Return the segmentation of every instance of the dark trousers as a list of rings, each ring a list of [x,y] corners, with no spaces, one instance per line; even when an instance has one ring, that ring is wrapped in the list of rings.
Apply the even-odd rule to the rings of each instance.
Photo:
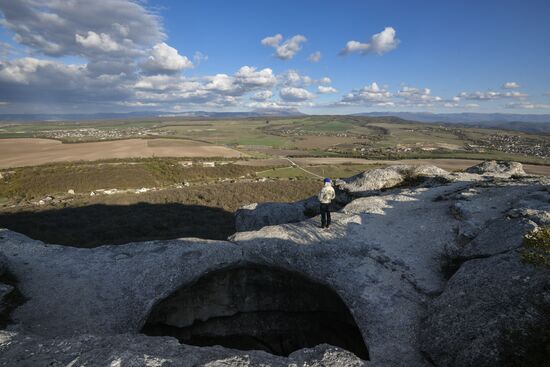
[[[331,223],[331,218],[329,204],[325,204],[321,203],[320,205],[321,219],[321,227],[329,227]]]

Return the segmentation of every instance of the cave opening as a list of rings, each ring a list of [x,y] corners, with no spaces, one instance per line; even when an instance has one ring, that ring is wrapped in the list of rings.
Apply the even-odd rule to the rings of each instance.
[[[340,347],[353,353],[364,360],[369,360],[367,347],[351,313],[338,294],[325,285],[314,282],[299,274],[276,268],[249,265],[214,272],[204,276],[194,283],[180,288],[154,306],[142,330],[144,334],[155,336],[171,336],[177,338],[181,343],[199,346],[210,346],[217,345],[242,350],[261,350],[277,355],[286,356],[299,349],[312,347],[324,343]]]

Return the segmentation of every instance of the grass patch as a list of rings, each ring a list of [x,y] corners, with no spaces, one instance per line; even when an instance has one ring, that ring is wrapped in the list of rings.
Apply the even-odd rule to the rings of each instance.
[[[550,268],[550,227],[539,227],[525,235],[524,237],[522,253],[522,260],[527,263],[538,266]]]
[[[249,175],[254,176],[256,171],[259,171],[267,167],[255,167],[231,164],[219,165],[215,167],[203,167],[197,162],[191,167],[182,167],[179,159],[161,158],[126,160],[97,163],[80,162],[76,163],[63,163],[40,166],[19,168],[0,182],[0,197],[11,199],[15,198],[24,199],[34,199],[53,194],[64,193],[71,189],[78,193],[88,193],[93,190],[114,188],[125,189],[166,186],[183,182],[199,182],[204,183],[216,180],[220,178],[236,178]]]

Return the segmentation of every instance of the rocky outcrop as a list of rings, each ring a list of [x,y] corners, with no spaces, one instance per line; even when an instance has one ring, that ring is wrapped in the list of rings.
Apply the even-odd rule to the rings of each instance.
[[[168,337],[152,337],[136,334],[124,334],[108,336],[80,335],[68,338],[55,338],[49,339],[34,335],[23,335],[11,332],[0,331],[0,365],[13,366],[17,365],[62,367],[69,366],[146,366],[150,367],[163,366],[202,367],[237,366],[306,367],[310,366],[359,367],[366,364],[351,353],[328,345],[321,345],[311,349],[304,349],[294,353],[287,358],[259,351],[242,352],[218,347],[196,347],[179,344],[176,339]]]
[[[420,165],[416,166],[408,165],[394,165],[388,167],[370,170],[340,181],[337,183],[337,187],[341,190],[356,196],[371,194],[378,190],[390,188],[406,184],[410,184],[431,178],[439,178],[443,180],[448,180],[450,176],[448,172],[435,166],[429,165]]]
[[[465,367],[470,366],[486,367],[510,365],[543,366],[548,362],[548,344],[550,340],[550,273],[522,263],[517,253],[513,251],[508,253],[487,258],[467,261],[449,281],[443,293],[432,302],[428,308],[427,317],[422,326],[422,346],[437,366]]]
[[[459,173],[433,184],[379,191],[373,197],[361,194],[333,216],[331,231],[320,230],[318,216],[295,223],[266,226],[256,231],[239,232],[226,241],[187,239],[156,241],[84,249],[46,244],[7,230],[0,231],[0,256],[5,256],[7,269],[18,280],[17,287],[26,301],[10,313],[12,323],[0,336],[0,364],[21,365],[106,365],[110,364],[228,366],[354,366],[497,366],[514,358],[543,352],[529,349],[530,340],[540,340],[540,327],[548,322],[548,270],[524,264],[519,259],[524,232],[547,223],[550,179],[529,177],[492,180],[485,174]],[[367,361],[360,361],[350,353],[330,346],[299,347],[311,339],[307,334],[293,334],[298,347],[287,357],[256,351],[241,352],[227,347],[194,347],[177,343],[177,339],[188,341],[189,325],[220,334],[234,329],[244,337],[263,335],[257,315],[262,314],[264,325],[317,325],[322,328],[327,314],[343,315],[333,321],[357,326],[357,337],[340,344],[346,346],[364,343]],[[165,337],[141,335],[145,327],[162,321],[167,327]],[[453,272],[443,273],[441,265],[445,255],[457,265]],[[514,342],[527,352],[506,354]],[[249,272],[253,269],[275,269],[266,275]],[[311,328],[309,332],[323,337],[324,331]],[[312,319],[308,312],[324,315]],[[326,299],[341,300],[322,304]],[[192,313],[183,304],[191,304]]]
[[[493,160],[489,161],[485,161],[481,163],[470,168],[466,169],[466,172],[471,173],[482,175],[504,175],[508,176],[515,175],[525,175],[522,164],[518,162],[504,161],[498,161]]]

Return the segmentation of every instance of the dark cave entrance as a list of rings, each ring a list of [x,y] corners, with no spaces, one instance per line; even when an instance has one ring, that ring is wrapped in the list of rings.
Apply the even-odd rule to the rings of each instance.
[[[241,267],[219,271],[206,275],[193,284],[181,288],[157,304],[151,312],[142,331],[146,335],[176,337],[181,343],[199,346],[219,345],[242,350],[263,350],[276,355],[287,356],[294,351],[324,343],[340,347],[352,352],[364,360],[368,359],[368,351],[361,334],[349,310],[337,294],[326,286],[313,282],[298,274],[281,269],[252,266]]]

